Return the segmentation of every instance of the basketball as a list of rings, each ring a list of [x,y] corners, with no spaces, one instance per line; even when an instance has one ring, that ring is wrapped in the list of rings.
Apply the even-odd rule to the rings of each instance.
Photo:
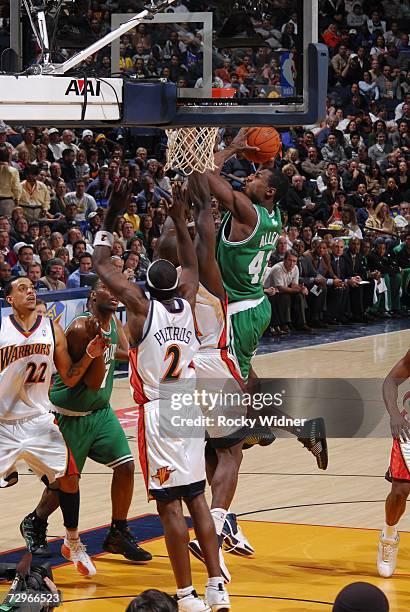
[[[277,156],[281,150],[282,144],[280,135],[276,129],[271,127],[262,127],[260,128],[256,128],[250,132],[247,140],[248,146],[254,147],[258,147],[260,151],[245,151],[244,156],[250,161],[260,163],[264,163]]]

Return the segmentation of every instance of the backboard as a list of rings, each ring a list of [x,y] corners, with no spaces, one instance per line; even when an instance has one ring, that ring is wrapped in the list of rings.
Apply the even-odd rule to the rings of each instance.
[[[325,117],[327,87],[328,57],[327,46],[317,43],[318,0],[151,0],[139,14],[112,14],[112,30],[57,65],[52,62],[53,50],[50,55],[47,20],[43,9],[36,12],[37,26],[32,21],[32,27],[41,49],[40,59],[22,72],[0,75],[2,87],[1,114],[4,122],[37,125],[50,124],[70,127],[121,125],[127,127],[258,126],[282,127],[316,123]]]
[[[190,125],[219,126],[308,124],[324,118],[327,86],[328,55],[325,45],[317,45],[318,15],[317,0],[308,2],[301,0],[211,0],[204,2],[197,0],[176,0],[175,4],[111,44],[111,73],[117,73],[124,68],[125,58],[129,57],[134,65],[131,70],[141,84],[148,75],[150,82],[166,80],[176,84],[176,112],[173,118],[163,117],[174,125]],[[152,122],[150,97],[145,104],[143,95],[135,103],[133,117],[137,115],[143,124]],[[129,19],[130,14],[113,14],[112,29],[116,28]],[[138,51],[130,53],[132,47]]]

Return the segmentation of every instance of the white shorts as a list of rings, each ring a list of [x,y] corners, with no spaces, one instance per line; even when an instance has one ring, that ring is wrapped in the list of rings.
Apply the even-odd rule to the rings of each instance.
[[[177,437],[183,431],[177,426],[172,426],[168,418],[162,415],[160,420],[160,412],[166,409],[158,399],[139,407],[138,432],[138,438],[139,458],[148,494],[148,499],[155,499],[159,501],[168,501],[184,497],[193,497],[204,492],[206,475],[205,470],[205,429],[200,423],[190,430],[184,428],[182,437]],[[200,411],[189,410],[191,418],[197,416],[201,419]],[[164,431],[169,427],[170,437],[164,436]]]
[[[74,461],[61,433],[58,427],[54,422],[54,418],[52,414],[47,413],[31,419],[10,423],[0,422],[0,479],[16,470],[16,462],[23,459],[30,469],[40,478],[46,476],[50,484],[64,475],[78,473]]]
[[[215,400],[219,394],[220,400],[213,407],[213,401],[210,407],[205,405],[201,406],[203,415],[207,417],[206,429],[208,437],[212,439],[219,439],[232,438],[232,444],[236,443],[234,439],[234,434],[239,432],[239,439],[244,438],[243,419],[246,418],[247,408],[238,404],[246,391],[245,384],[241,377],[239,367],[235,357],[226,350],[217,349],[213,351],[200,351],[194,358],[195,369],[197,380],[197,389],[202,392],[206,390],[208,394],[214,394]],[[229,446],[229,444],[222,444],[222,446]]]

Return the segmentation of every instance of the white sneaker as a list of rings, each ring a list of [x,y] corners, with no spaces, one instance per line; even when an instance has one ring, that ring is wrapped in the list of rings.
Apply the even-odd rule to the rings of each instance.
[[[231,576],[229,571],[226,565],[222,549],[223,548],[219,547],[219,562],[221,574],[224,579],[225,583],[231,583]],[[205,560],[201,549],[198,540],[194,539],[194,540],[190,541],[188,545],[190,552],[198,559],[205,564]]]
[[[392,539],[385,538],[382,531],[378,547],[377,566],[379,575],[382,577],[387,578],[392,576],[395,570],[397,563],[398,548],[400,539],[399,535]]]
[[[236,515],[232,513],[228,513],[225,522],[222,533],[223,538],[223,547],[226,552],[230,552],[242,556],[249,556],[253,555],[255,551],[253,547],[247,539],[237,521]]]
[[[219,586],[208,585],[206,588],[205,598],[212,611],[213,612],[226,612],[231,609],[229,595],[222,582],[217,585]]]
[[[198,597],[196,591],[192,591],[192,593],[184,598],[178,599],[178,612],[211,612],[211,609],[206,602],[202,599]]]
[[[73,562],[78,572],[84,576],[92,576],[96,574],[97,570],[92,560],[86,552],[86,546],[78,538],[78,541],[70,541],[65,538],[61,548],[61,555],[68,560]]]

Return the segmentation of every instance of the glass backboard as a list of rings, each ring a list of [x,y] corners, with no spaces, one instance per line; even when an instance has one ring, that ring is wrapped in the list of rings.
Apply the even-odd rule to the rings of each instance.
[[[318,0],[248,0],[226,1],[176,0],[175,4],[165,12],[138,26],[111,46],[111,69],[113,73],[126,72],[139,81],[165,80],[176,84],[178,124],[233,125],[249,124],[250,119],[260,124],[283,125],[302,122],[302,118],[317,120],[324,109],[327,86],[327,51],[323,45],[312,46],[317,40]],[[129,19],[130,13],[112,15],[112,29],[116,28]]]

